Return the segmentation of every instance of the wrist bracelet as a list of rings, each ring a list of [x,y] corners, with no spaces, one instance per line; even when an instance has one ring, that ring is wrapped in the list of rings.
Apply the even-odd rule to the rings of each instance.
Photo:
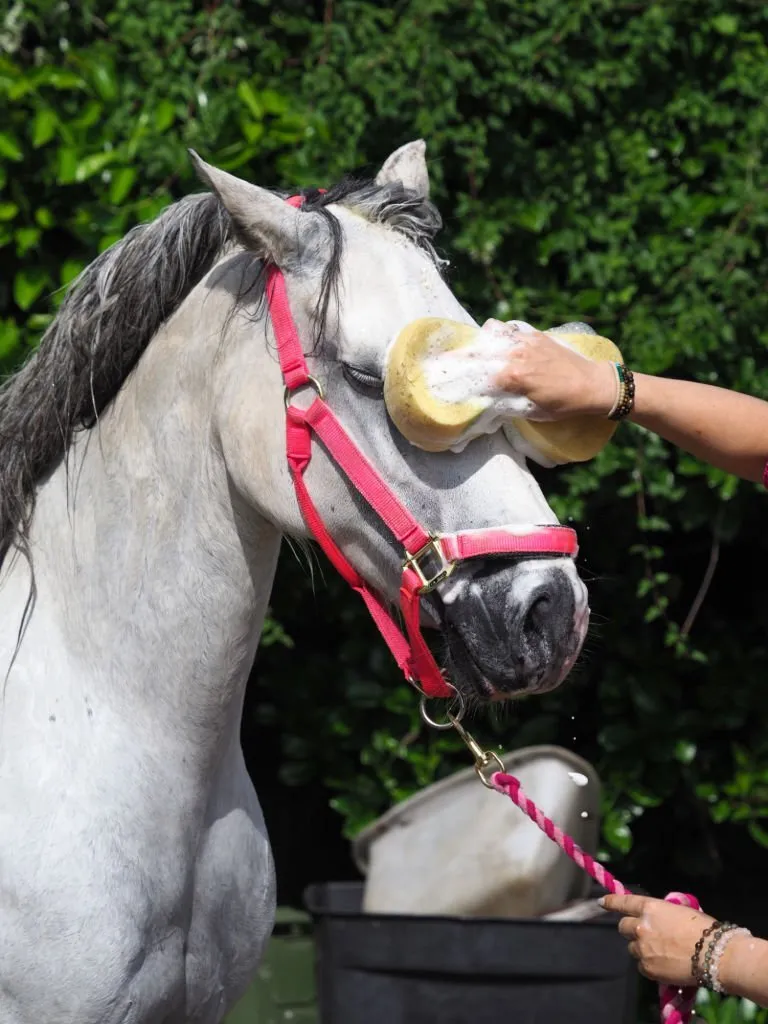
[[[712,991],[721,994],[727,994],[719,979],[719,972],[720,962],[727,946],[733,938],[739,935],[751,936],[751,932],[745,928],[732,926],[711,944],[713,948],[709,970],[709,980]]]
[[[712,938],[705,954],[699,970],[698,984],[706,988],[712,988],[712,959],[719,942],[726,933],[731,932],[739,926],[725,922],[725,924],[719,926]]]
[[[691,974],[697,985],[703,984],[701,969],[699,965],[699,960],[705,941],[713,932],[722,927],[721,922],[714,920],[712,924],[703,931],[695,946],[691,959]]]
[[[608,416],[612,420],[621,420],[630,414],[634,406],[635,390],[634,374],[623,363],[613,363],[617,379],[617,390],[615,402]]]

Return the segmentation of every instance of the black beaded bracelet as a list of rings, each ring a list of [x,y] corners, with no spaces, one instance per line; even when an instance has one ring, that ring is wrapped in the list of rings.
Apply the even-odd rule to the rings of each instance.
[[[713,932],[722,927],[721,921],[714,920],[710,926],[703,931],[694,948],[694,951],[691,957],[691,975],[699,986],[703,983],[703,972],[699,964],[699,959],[705,942],[709,935]]]
[[[700,969],[699,984],[711,990],[715,990],[715,986],[713,976],[713,970],[716,966],[713,962],[713,957],[717,948],[719,941],[724,934],[738,929],[738,925],[727,922],[720,924],[711,939],[704,956],[703,964]]]
[[[617,421],[624,419],[630,414],[634,406],[635,392],[634,376],[631,370],[621,363],[613,363],[616,372],[618,388],[616,401],[609,415],[609,419]]]

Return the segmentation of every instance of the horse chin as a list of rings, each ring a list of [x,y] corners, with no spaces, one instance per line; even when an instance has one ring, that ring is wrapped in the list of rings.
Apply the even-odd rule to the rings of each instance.
[[[448,623],[443,623],[442,632],[448,656],[448,677],[462,697],[481,703],[505,701],[515,696],[516,692],[508,687],[499,686],[499,667],[481,665],[473,655],[460,632]],[[524,692],[520,689],[517,694]]]
[[[555,689],[563,682],[576,658],[564,665],[561,672],[548,674],[533,681],[522,679],[518,676],[510,674],[508,665],[491,661],[482,662],[472,650],[459,629],[443,621],[441,630],[447,653],[447,675],[462,697],[476,703],[501,703],[532,694],[540,695]]]

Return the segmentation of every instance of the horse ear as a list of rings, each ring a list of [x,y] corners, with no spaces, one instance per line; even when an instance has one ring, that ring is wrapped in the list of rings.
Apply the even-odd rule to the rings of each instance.
[[[298,210],[267,190],[244,181],[203,161],[195,151],[190,148],[189,152],[198,177],[215,193],[231,217],[238,237],[248,249],[263,257],[272,259],[279,267],[298,253],[301,247],[300,214]]]
[[[375,179],[378,185],[399,181],[406,187],[415,191],[424,197],[428,199],[430,188],[429,177],[425,154],[426,150],[426,144],[424,140],[420,139],[405,144],[392,153],[387,159]]]

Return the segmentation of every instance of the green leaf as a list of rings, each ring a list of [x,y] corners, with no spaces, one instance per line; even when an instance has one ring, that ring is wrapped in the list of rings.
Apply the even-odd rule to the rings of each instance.
[[[265,112],[265,108],[252,86],[246,81],[240,81],[237,86],[236,92],[240,100],[246,107],[256,122],[262,120]]]
[[[757,1020],[759,1008],[757,1004],[746,999],[740,1000],[740,1004],[743,1021],[747,1022]],[[763,1020],[765,1015],[760,1015]]]
[[[118,158],[117,152],[109,149],[108,151],[92,154],[79,161],[76,167],[74,177],[76,181],[81,182],[90,178],[97,174]]]
[[[0,319],[0,359],[5,359],[15,353],[21,346],[21,332],[17,324],[10,318]]]
[[[290,107],[290,103],[286,96],[272,89],[264,89],[259,92],[258,99],[264,112],[280,115],[287,113]]]
[[[761,846],[768,848],[768,829],[765,828],[755,820],[751,820],[748,825],[748,831],[752,839]]]
[[[678,740],[675,746],[675,759],[682,764],[687,765],[692,763],[696,756],[697,750],[696,744],[685,740]]]
[[[23,152],[16,137],[8,131],[0,131],[0,156],[10,160],[17,161],[21,160],[23,156]]]
[[[733,36],[738,32],[739,24],[739,19],[735,16],[727,13],[723,13],[716,16],[712,19],[711,24],[716,31],[722,35],[727,36]]]
[[[37,224],[41,227],[45,229],[52,227],[55,223],[53,215],[47,207],[41,207],[35,211],[35,219]]]
[[[98,252],[102,253],[113,245],[120,241],[123,236],[122,232],[108,232],[99,239],[98,248]]]
[[[33,120],[31,134],[32,144],[34,148],[38,148],[44,145],[52,139],[55,133],[58,122],[57,114],[50,107],[42,107],[37,112]]]
[[[57,90],[63,91],[84,89],[85,85],[84,81],[79,75],[72,71],[60,69],[50,65],[41,68],[37,74],[36,86],[45,85],[50,86]]]
[[[15,233],[16,247],[17,254],[20,258],[36,246],[41,236],[41,231],[38,227],[32,226],[29,226],[18,229]]]
[[[92,64],[90,69],[93,83],[101,99],[108,101],[114,100],[118,94],[118,84],[114,69],[109,63],[102,61],[97,61]]]
[[[532,232],[537,234],[542,231],[548,220],[551,212],[548,204],[544,203],[533,203],[515,214],[514,221],[521,226]]]
[[[118,205],[122,203],[129,193],[137,176],[137,170],[131,167],[122,167],[112,173],[109,196],[110,200],[113,204]]]
[[[156,130],[161,133],[167,130],[175,120],[176,110],[174,103],[167,99],[164,99],[159,102],[154,112],[154,120]]]
[[[19,211],[18,206],[12,202],[0,202],[0,221],[8,221],[14,219]]]
[[[627,853],[631,850],[633,842],[632,834],[628,825],[619,817],[611,813],[606,816],[603,826],[603,834],[607,842],[613,847],[623,854]]]
[[[14,301],[19,308],[24,311],[28,310],[41,294],[48,282],[48,275],[44,270],[37,268],[19,270],[14,278],[13,289]]]
[[[54,318],[53,313],[36,313],[27,317],[26,325],[30,331],[36,332],[42,334],[50,324]]]
[[[82,261],[72,259],[68,259],[63,262],[61,266],[59,278],[61,286],[66,287],[81,273],[85,265]]]
[[[242,125],[243,134],[249,144],[253,144],[262,138],[265,132],[264,124],[250,121],[245,121]]]
[[[56,175],[58,184],[68,184],[74,182],[78,163],[78,158],[77,151],[69,147],[62,146],[58,149],[57,156],[57,168]]]
[[[265,647],[277,645],[280,645],[290,649],[294,646],[291,638],[285,631],[282,625],[274,619],[270,614],[265,619],[259,644]]]

